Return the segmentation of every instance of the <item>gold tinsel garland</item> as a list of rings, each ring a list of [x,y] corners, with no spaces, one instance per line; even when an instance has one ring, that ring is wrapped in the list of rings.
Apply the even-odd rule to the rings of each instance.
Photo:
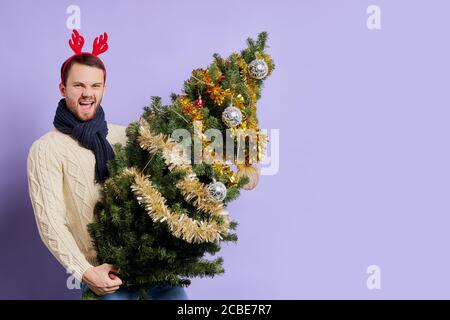
[[[122,174],[131,175],[135,178],[131,188],[139,203],[144,205],[147,212],[154,222],[166,222],[170,231],[175,237],[180,238],[190,243],[198,243],[219,241],[223,239],[221,234],[228,232],[230,225],[228,216],[222,215],[223,223],[220,224],[214,220],[210,221],[201,221],[195,220],[183,214],[173,213],[167,206],[164,198],[158,190],[154,187],[149,179],[140,172],[134,168],[126,168]]]
[[[200,210],[218,217],[223,209],[223,204],[215,201],[209,197],[207,186],[200,182],[195,174],[191,165],[185,158],[180,155],[181,150],[178,144],[172,139],[162,134],[153,135],[150,131],[149,123],[143,119],[141,119],[140,123],[138,140],[142,149],[149,151],[149,153],[154,154],[159,150],[162,150],[163,157],[166,164],[171,171],[175,169],[184,171],[186,174],[183,178],[178,181],[176,185],[187,201],[193,204]]]

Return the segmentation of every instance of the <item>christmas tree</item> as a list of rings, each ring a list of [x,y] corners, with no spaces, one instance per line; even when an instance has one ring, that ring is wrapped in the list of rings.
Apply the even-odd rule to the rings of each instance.
[[[247,38],[247,48],[238,53],[233,53],[226,59],[215,53],[213,63],[205,69],[195,69],[184,85],[184,91],[182,95],[171,94],[171,104],[163,105],[160,97],[152,97],[151,105],[145,108],[139,120],[130,124],[126,131],[128,139],[126,146],[114,145],[116,158],[108,163],[110,176],[103,185],[101,201],[96,205],[94,222],[88,226],[97,254],[98,263],[111,263],[119,269],[123,285],[138,290],[144,295],[145,289],[155,285],[188,286],[192,277],[212,277],[224,272],[221,256],[208,261],[207,254],[213,256],[219,251],[221,242],[237,241],[236,229],[237,223],[230,218],[226,208],[227,203],[237,198],[242,188],[250,190],[257,184],[259,173],[255,165],[262,160],[268,139],[258,126],[256,103],[260,96],[264,81],[274,69],[273,59],[266,52],[267,32],[261,32],[256,39]],[[93,297],[93,293],[89,292],[85,298]]]

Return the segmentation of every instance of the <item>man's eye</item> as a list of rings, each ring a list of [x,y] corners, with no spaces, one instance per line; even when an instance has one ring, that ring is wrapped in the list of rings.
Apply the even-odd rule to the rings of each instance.
[[[73,86],[77,87],[80,87],[80,84],[76,84]]]

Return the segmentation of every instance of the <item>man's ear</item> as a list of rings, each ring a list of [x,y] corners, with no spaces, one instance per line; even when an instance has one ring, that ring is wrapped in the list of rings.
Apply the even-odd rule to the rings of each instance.
[[[61,95],[65,97],[65,87],[63,83],[61,82],[60,81],[59,88]]]

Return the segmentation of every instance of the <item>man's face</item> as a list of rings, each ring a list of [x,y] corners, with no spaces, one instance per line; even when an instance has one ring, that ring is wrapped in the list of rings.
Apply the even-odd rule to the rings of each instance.
[[[104,82],[104,71],[98,68],[84,65],[78,63],[74,63],[69,71],[69,72],[66,84],[60,83],[59,87],[61,93],[65,98],[68,109],[81,121],[88,121],[94,118],[95,114],[101,103],[106,86]]]

